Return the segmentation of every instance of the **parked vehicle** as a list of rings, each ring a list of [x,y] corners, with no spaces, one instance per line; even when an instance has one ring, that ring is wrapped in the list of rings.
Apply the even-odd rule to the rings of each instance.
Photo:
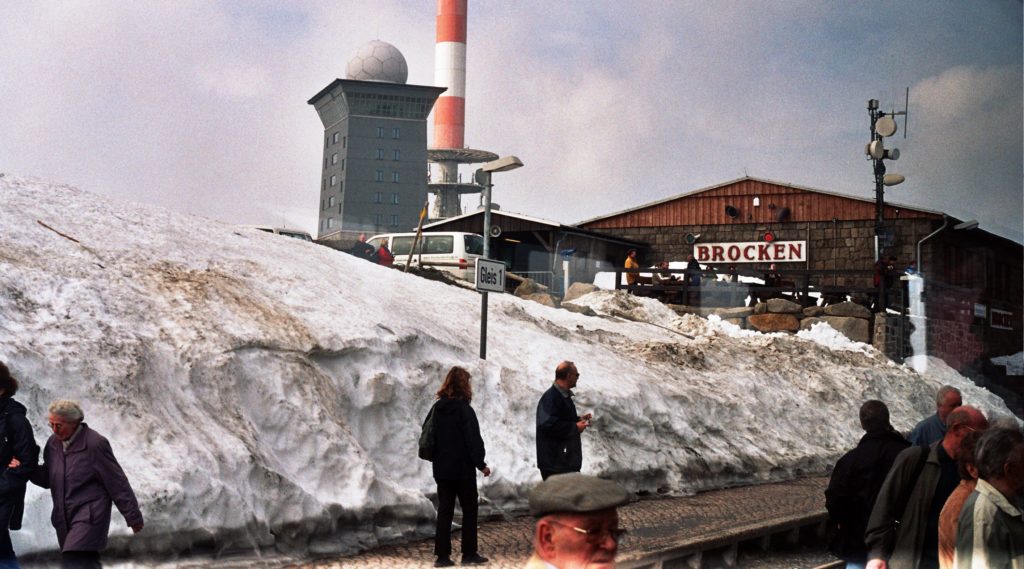
[[[302,240],[311,242],[313,239],[309,233],[299,230],[273,227],[267,226],[247,225],[246,227],[269,233],[277,234]]]
[[[422,234],[419,245],[413,254],[412,265],[432,266],[451,273],[462,280],[474,280],[475,260],[483,255],[483,237],[478,234],[459,232],[435,232]],[[368,243],[378,249],[381,243],[385,243],[394,256],[394,266],[403,266],[407,263],[416,234],[412,233],[380,234],[369,239]]]

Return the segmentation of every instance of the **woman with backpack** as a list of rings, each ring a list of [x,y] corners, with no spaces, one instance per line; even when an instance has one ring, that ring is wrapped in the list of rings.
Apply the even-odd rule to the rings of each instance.
[[[491,472],[485,462],[485,451],[476,415],[470,404],[472,397],[469,371],[457,366],[449,371],[436,395],[437,400],[427,421],[433,421],[434,444],[433,455],[433,475],[437,484],[438,506],[434,553],[437,557],[434,567],[447,567],[455,565],[451,559],[451,531],[456,497],[463,512],[461,535],[462,565],[477,565],[486,563],[488,559],[478,554],[477,545],[477,529],[478,496],[476,482],[476,469],[488,477]]]
[[[6,365],[0,362],[0,464],[8,465],[15,457],[21,465],[13,468],[5,468],[0,477],[0,522],[3,526],[0,536],[0,568],[19,568],[10,537],[10,530],[19,530],[21,526],[27,480],[38,460],[39,448],[35,442],[32,428],[26,417],[26,407],[13,399],[18,389],[18,382],[10,373]]]

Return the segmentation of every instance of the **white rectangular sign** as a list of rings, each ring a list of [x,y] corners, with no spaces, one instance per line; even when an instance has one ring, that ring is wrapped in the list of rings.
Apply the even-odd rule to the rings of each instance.
[[[505,274],[506,268],[503,262],[479,258],[476,261],[476,289],[482,291],[503,293],[505,289]]]
[[[807,246],[806,241],[778,241],[774,242],[751,242],[694,244],[694,256],[699,263],[758,263],[787,262],[803,262],[807,260]]]

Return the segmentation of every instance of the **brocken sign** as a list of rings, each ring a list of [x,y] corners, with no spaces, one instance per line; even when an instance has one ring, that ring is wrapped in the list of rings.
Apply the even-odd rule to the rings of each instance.
[[[803,262],[807,260],[806,251],[806,241],[779,241],[777,242],[751,242],[698,244],[694,246],[694,255],[697,261],[703,263],[713,263],[717,262],[730,263],[783,262]]]

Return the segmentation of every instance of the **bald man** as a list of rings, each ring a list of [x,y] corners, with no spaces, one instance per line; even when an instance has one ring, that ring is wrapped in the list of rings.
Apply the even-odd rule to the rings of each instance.
[[[581,471],[582,461],[581,434],[589,427],[592,414],[579,415],[572,399],[574,395],[572,390],[576,385],[580,375],[574,363],[570,361],[563,361],[556,367],[554,384],[543,394],[538,404],[536,414],[536,441],[538,466],[544,480],[554,474],[577,472]]]

